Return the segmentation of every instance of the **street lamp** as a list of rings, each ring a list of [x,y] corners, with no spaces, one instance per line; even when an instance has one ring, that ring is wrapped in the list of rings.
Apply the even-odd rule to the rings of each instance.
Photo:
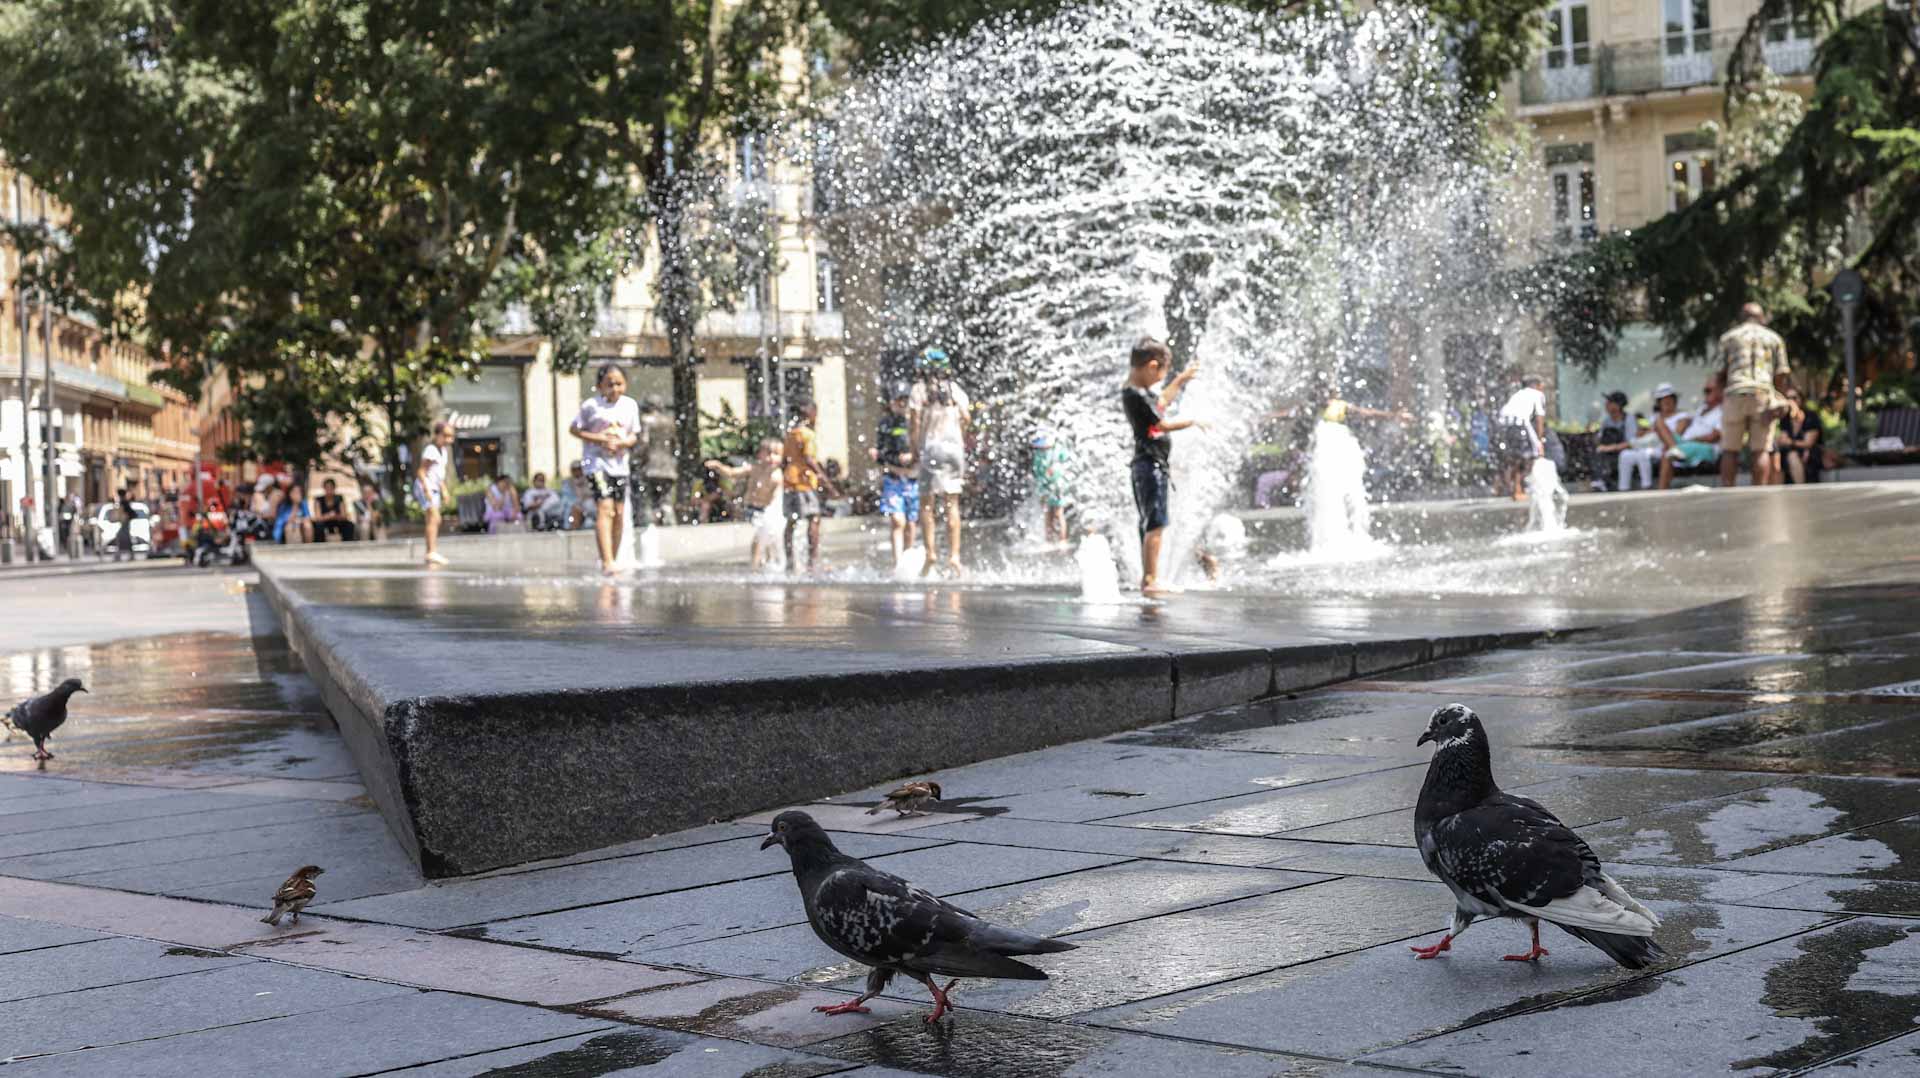
[[[1848,453],[1857,454],[1859,445],[1858,432],[1856,365],[1857,361],[1856,340],[1856,315],[1864,294],[1865,287],[1863,278],[1855,269],[1845,268],[1838,273],[1829,286],[1832,297],[1840,309],[1845,352],[1848,434]]]

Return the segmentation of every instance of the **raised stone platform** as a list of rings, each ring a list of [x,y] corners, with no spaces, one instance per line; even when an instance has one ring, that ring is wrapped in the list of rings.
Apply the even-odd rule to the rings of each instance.
[[[694,563],[744,548],[742,529],[669,529],[663,549],[676,568],[608,583],[587,573],[579,535],[482,538],[449,543],[454,569],[424,572],[383,544],[330,545],[270,552],[261,559],[263,587],[341,727],[369,790],[407,851],[429,876],[457,875],[573,853],[911,775],[1168,721],[1212,709],[1558,632],[1701,604],[1758,572],[1774,582],[1845,568],[1848,547],[1807,555],[1814,522],[1853,514],[1880,523],[1913,517],[1914,490],[1890,486],[1583,500],[1573,538],[1493,550],[1492,532],[1513,527],[1511,506],[1489,504],[1402,510],[1474,538],[1413,548],[1359,565],[1302,564],[1242,573],[1233,592],[1192,593],[1161,604],[1087,605],[1064,583],[996,584],[990,571],[968,586],[896,584],[857,570],[821,582],[755,578]],[[863,537],[842,530],[831,546],[856,555]],[[1297,579],[1311,575],[1319,597],[1298,595]]]

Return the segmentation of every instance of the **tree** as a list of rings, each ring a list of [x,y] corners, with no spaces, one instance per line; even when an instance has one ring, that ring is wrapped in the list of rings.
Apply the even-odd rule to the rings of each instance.
[[[0,12],[0,143],[27,174],[73,209],[68,231],[15,237],[46,251],[44,278],[171,359],[165,377],[192,394],[217,371],[240,386],[256,454],[303,459],[337,446],[327,432],[364,431],[375,407],[388,419],[387,463],[397,465],[397,443],[421,427],[430,390],[480,359],[516,284],[557,286],[608,260],[588,257],[619,220],[637,117],[670,75],[623,43],[657,38],[662,24],[654,7],[604,0],[530,4],[519,0],[453,0],[431,5],[363,0],[314,0],[296,5],[162,0],[21,0]],[[303,401],[319,421],[296,422]]]
[[[1873,5],[1851,15],[1836,0],[1765,0],[1749,22],[1728,68],[1727,95],[1733,167],[1712,192],[1630,234],[1605,239],[1580,257],[1595,284],[1578,297],[1581,303],[1605,305],[1596,322],[1616,325],[1643,299],[1646,318],[1662,328],[1668,348],[1682,356],[1706,356],[1717,333],[1736,321],[1740,304],[1757,294],[1768,299],[1798,367],[1818,369],[1839,353],[1837,319],[1823,285],[1840,267],[1853,266],[1870,282],[1861,333],[1869,348],[1899,347],[1920,307],[1920,191],[1908,121],[1920,112],[1920,27],[1913,5]],[[1813,95],[1801,117],[1776,141],[1741,137],[1742,117],[1769,93],[1761,41],[1782,20],[1798,20],[1823,36],[1815,54]],[[1589,368],[1604,362],[1604,350],[1582,356]]]

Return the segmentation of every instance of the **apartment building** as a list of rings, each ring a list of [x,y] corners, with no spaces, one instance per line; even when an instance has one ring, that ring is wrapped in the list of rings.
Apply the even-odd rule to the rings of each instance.
[[[1685,205],[1715,183],[1715,148],[1702,126],[1724,118],[1724,78],[1730,57],[1760,0],[1557,0],[1546,12],[1547,40],[1540,54],[1509,87],[1506,99],[1511,116],[1532,129],[1542,153],[1546,226],[1560,243],[1577,244],[1614,230],[1632,229]],[[1697,371],[1658,358],[1665,346],[1651,326],[1628,327],[1617,354],[1597,382],[1564,366],[1559,372],[1559,414],[1573,420],[1597,417],[1602,392],[1625,389],[1638,406],[1658,381],[1698,379]],[[1792,89],[1810,95],[1814,39],[1808,24],[1784,19],[1767,26],[1761,46],[1767,64]]]
[[[187,484],[195,452],[192,410],[180,393],[148,383],[157,360],[136,342],[112,335],[83,313],[63,310],[19,289],[20,254],[10,247],[0,252],[0,494],[12,535],[20,534],[23,500],[30,499],[43,523],[47,505],[77,494],[86,505],[108,500],[122,485],[135,488],[140,496],[152,501]],[[65,219],[66,209],[21,174],[0,165],[0,215],[9,221],[49,222],[57,229]],[[51,497],[46,478],[51,456]]]

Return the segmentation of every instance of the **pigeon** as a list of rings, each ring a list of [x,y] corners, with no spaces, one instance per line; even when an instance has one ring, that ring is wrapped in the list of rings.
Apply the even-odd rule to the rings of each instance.
[[[896,972],[924,984],[934,996],[935,1008],[925,1021],[933,1024],[951,1008],[948,994],[961,977],[1045,980],[1048,974],[1011,957],[1075,950],[1075,945],[994,925],[903,880],[840,852],[817,822],[805,812],[789,810],[775,817],[761,850],[780,844],[788,852],[809,922],[817,936],[836,952],[871,967],[863,994],[850,1002],[814,1008],[825,1014],[869,1013],[864,1003],[884,990]],[[952,976],[943,990],[934,975]]]
[[[1489,742],[1478,716],[1467,706],[1455,703],[1436,709],[1418,743],[1437,745],[1415,811],[1415,836],[1424,865],[1453,891],[1457,906],[1447,932],[1436,945],[1411,947],[1420,959],[1436,958],[1479,917],[1514,917],[1529,923],[1533,947],[1524,954],[1503,956],[1508,961],[1534,961],[1550,953],[1539,944],[1539,922],[1544,920],[1591,944],[1628,969],[1643,969],[1664,955],[1650,937],[1661,920],[1604,872],[1598,858],[1586,843],[1537,801],[1501,792],[1492,777]]]
[[[8,721],[32,739],[36,748],[33,759],[44,762],[55,757],[45,749],[44,742],[66,721],[69,699],[75,692],[87,692],[79,678],[68,678],[46,695],[32,698],[15,706],[8,714]]]
[[[882,802],[867,810],[866,815],[876,815],[886,809],[893,809],[902,817],[923,814],[926,804],[941,801],[942,794],[940,784],[930,781],[908,782],[886,794]]]
[[[300,912],[314,899],[317,890],[313,880],[325,871],[318,866],[308,865],[297,869],[281,886],[272,897],[273,909],[260,921],[277,927],[282,916],[291,915],[291,923],[297,924]]]

